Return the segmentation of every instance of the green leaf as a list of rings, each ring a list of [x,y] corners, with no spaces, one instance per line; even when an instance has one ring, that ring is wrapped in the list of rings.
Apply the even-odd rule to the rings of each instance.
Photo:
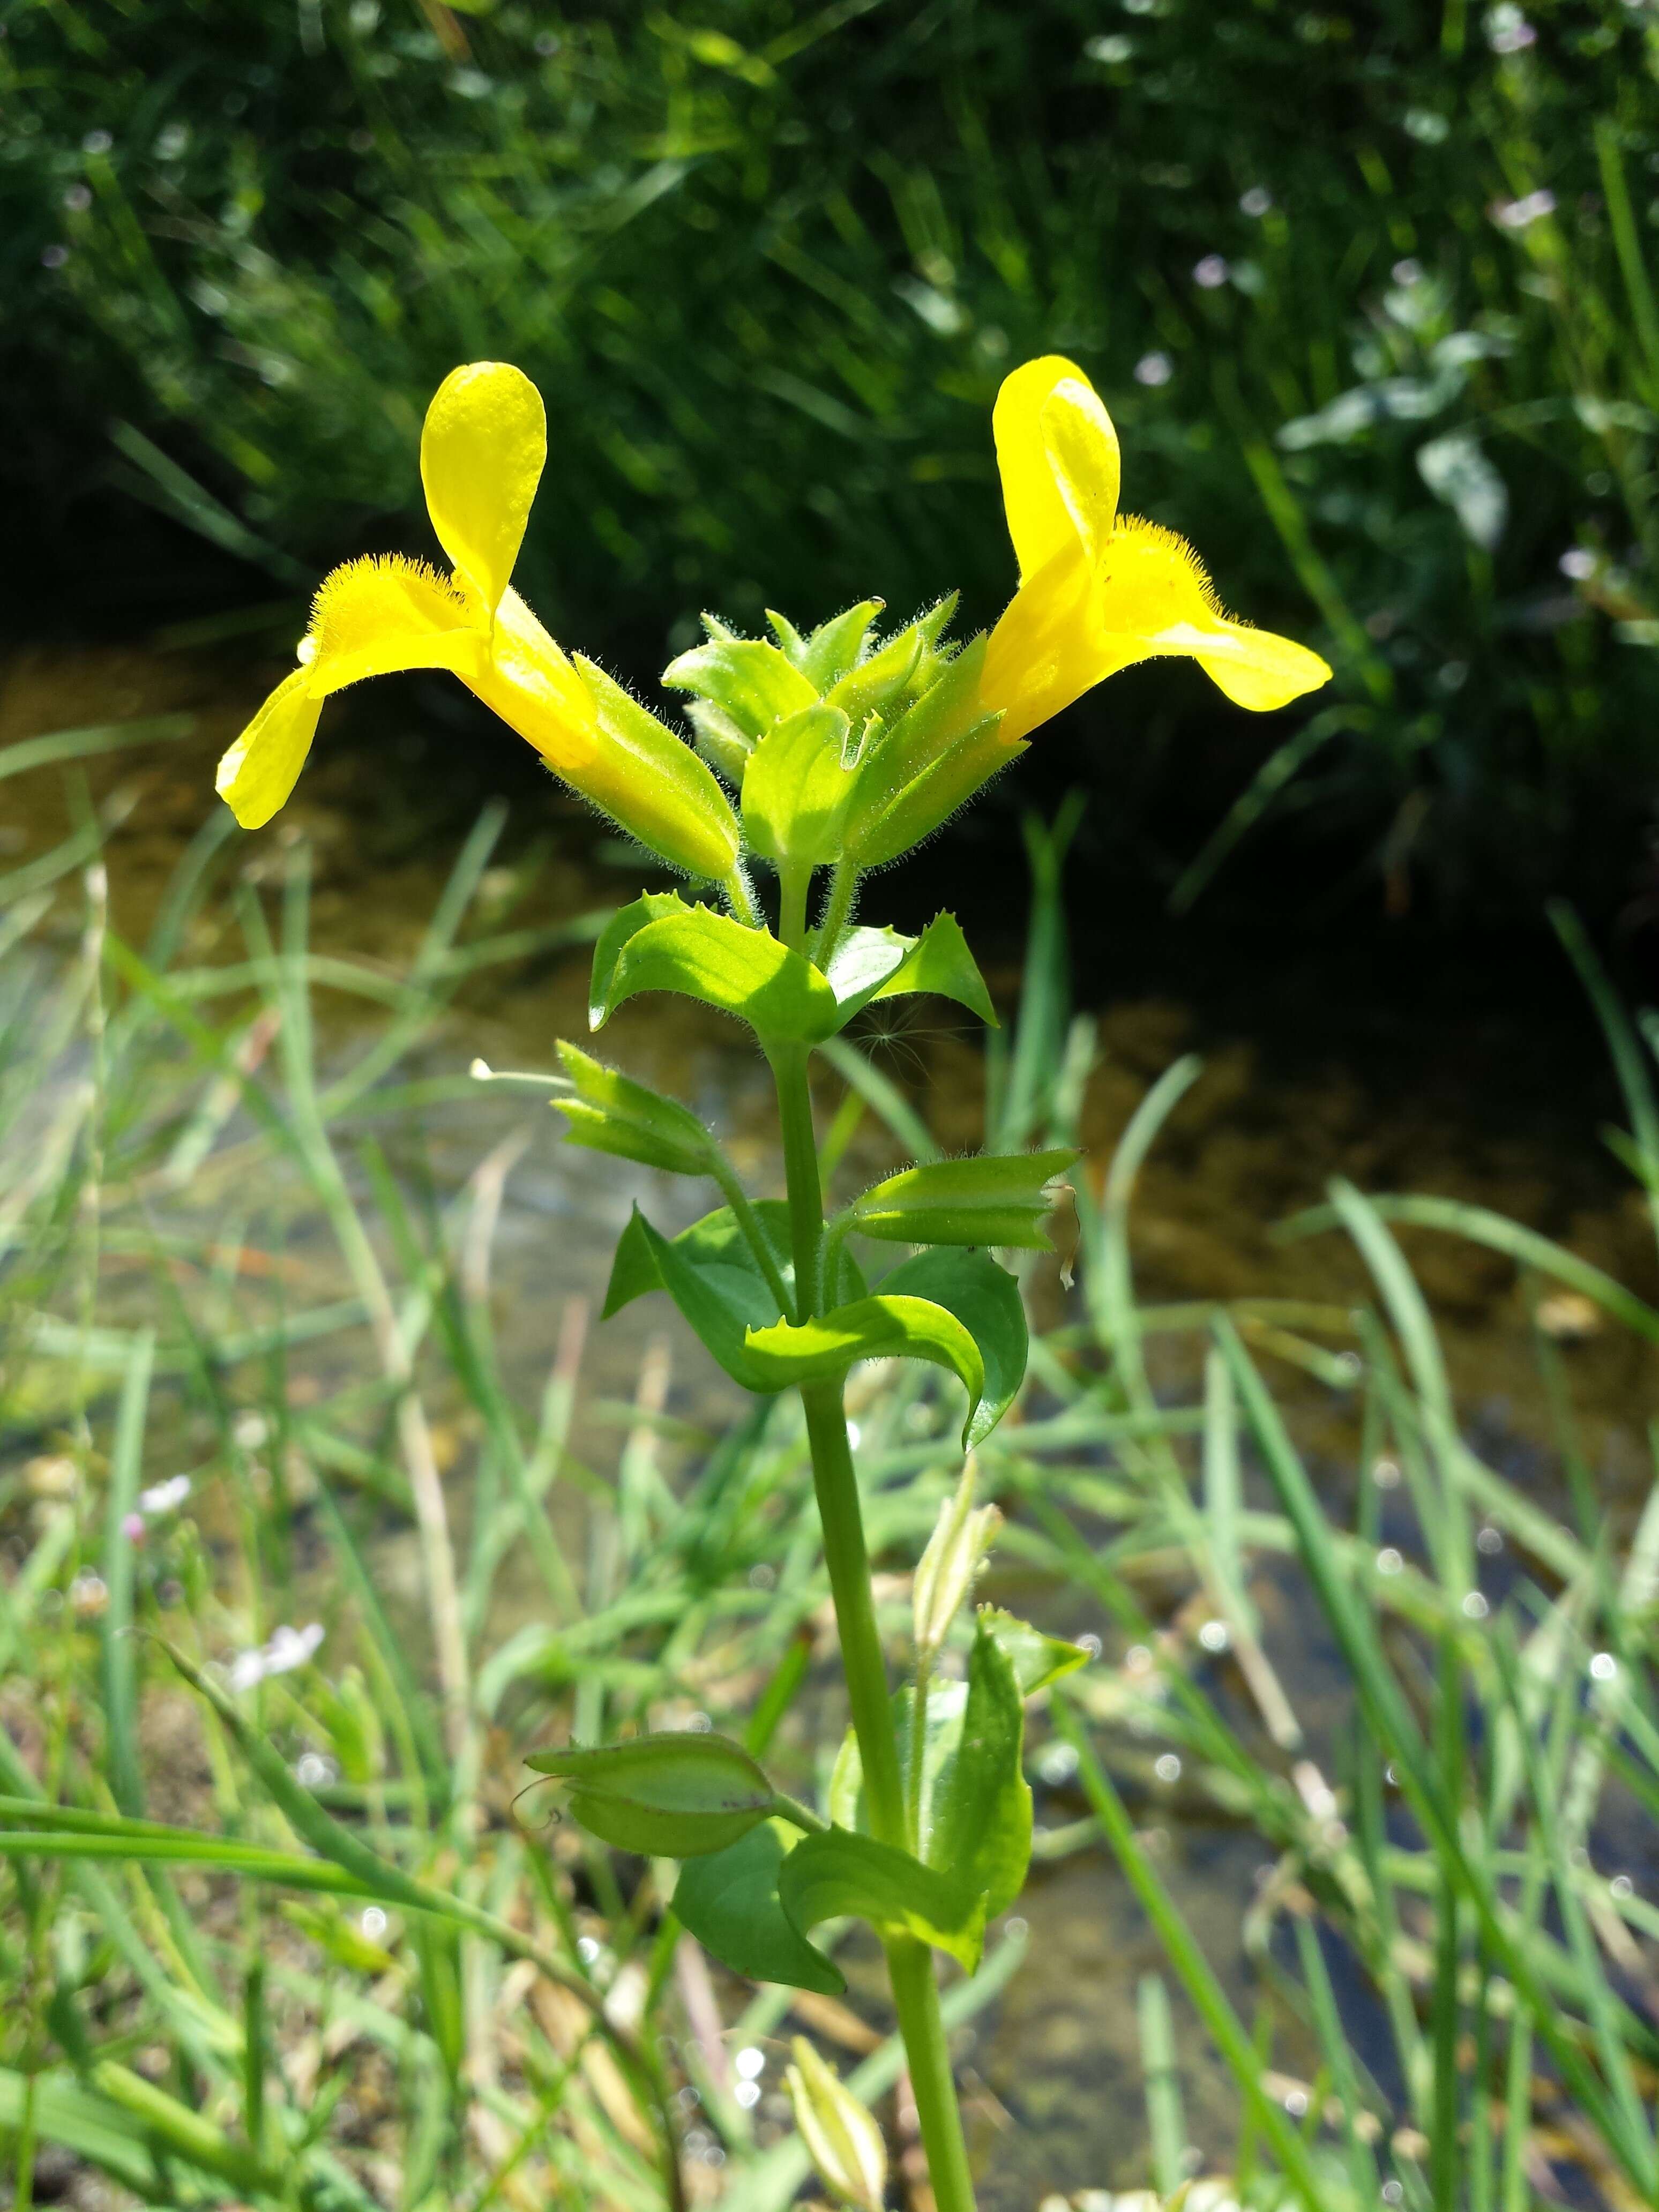
[[[833,1034],[842,1019],[829,983],[805,957],[763,931],[753,929],[706,908],[690,908],[647,921],[620,945],[600,997],[590,1012],[591,1026],[599,1029],[627,999],[653,989],[678,992],[733,1015],[753,1028],[763,1046],[818,1041]]]
[[[807,1940],[781,1905],[779,1893],[780,1874],[796,1832],[778,1819],[763,1821],[734,1845],[686,1863],[679,1876],[672,1900],[675,1913],[690,1933],[727,1966],[753,1978],[833,1994],[845,1990],[845,1979],[830,1960]]]
[[[994,1638],[1012,1667],[1023,1698],[1028,1698],[1088,1662],[1090,1654],[1078,1644],[1048,1636],[999,1607],[981,1607],[978,1617],[981,1629]]]
[[[991,1027],[1000,1026],[986,986],[954,915],[942,912],[927,926],[907,957],[869,997],[878,1000],[910,994],[927,994],[948,998],[969,1008]]]
[[[929,1863],[957,1871],[970,1887],[982,1893],[987,1919],[1004,1911],[1020,1893],[1030,1856],[1033,1802],[1022,1770],[1024,1716],[1022,1698],[1013,1667],[982,1620],[977,1626],[955,1745],[939,1767],[922,1821],[923,1854]]]
[[[834,862],[841,853],[842,817],[854,785],[843,758],[850,728],[846,715],[833,708],[813,704],[774,725],[756,745],[744,767],[742,787],[742,817],[748,842],[756,853],[778,865],[817,866]]]
[[[825,975],[838,1006],[838,1027],[845,1025],[871,1000],[884,994],[885,985],[902,969],[917,941],[889,928],[859,927],[848,930],[840,939]]]
[[[764,1771],[738,1742],[714,1734],[656,1733],[605,1747],[573,1747],[532,1754],[525,1761],[533,1771],[572,1784],[569,1812],[581,1826],[609,1844],[631,1852],[686,1858],[726,1849],[772,1814],[778,1801]]]
[[[986,1616],[980,1615],[966,1680],[936,1680],[929,1689],[920,1784],[916,1793],[922,1859],[929,1867],[957,1879],[982,1899],[987,1920],[1006,1909],[1018,1895],[1029,1863],[1031,1832],[1031,1795],[1023,1776],[1023,1702],[1016,1671]],[[857,1741],[849,1730],[836,1764],[830,1791],[830,1814],[842,1827],[866,1832],[868,1816]],[[906,1797],[911,1790],[913,1689],[906,1686],[892,1701]]]
[[[627,943],[652,922],[669,915],[684,914],[691,910],[676,892],[647,893],[616,912],[595,943],[591,974],[589,1000],[590,1028],[597,1030],[606,1018],[608,995],[617,962]]]
[[[602,1317],[608,1318],[634,1298],[656,1289],[665,1289],[717,1364],[744,1388],[760,1393],[782,1388],[750,1359],[744,1340],[749,1331],[779,1322],[781,1309],[732,1209],[720,1208],[672,1240],[663,1238],[635,1207],[618,1243]],[[788,1288],[792,1281],[787,1208],[781,1201],[767,1201],[755,1207],[761,1230]]]
[[[942,1248],[919,1255],[890,1271],[878,1285],[879,1294],[925,1299],[952,1314],[974,1339],[983,1366],[982,1395],[963,1434],[964,1449],[973,1449],[992,1432],[1012,1403],[1024,1378],[1029,1346],[1027,1325],[1018,1285],[1013,1276],[983,1253]]]
[[[1047,1187],[1079,1157],[1075,1150],[1065,1149],[1031,1154],[946,1160],[911,1167],[872,1188],[848,1209],[854,1228],[861,1235],[881,1241],[969,1246],[1006,1246],[1051,1249],[1044,1224],[1053,1206]]]
[[[866,1919],[881,1930],[907,1933],[948,1953],[969,1972],[975,1970],[983,1947],[984,1900],[959,1876],[925,1864],[903,1850],[839,1826],[798,1843],[784,1861],[779,1875],[779,1897],[784,1911],[803,1932],[827,1919],[851,1915]]]
[[[778,647],[763,641],[717,637],[679,656],[665,672],[662,681],[668,688],[693,692],[718,707],[750,737],[758,739],[777,721],[817,702],[818,690]]]
[[[568,1042],[559,1041],[556,1048],[576,1096],[553,1100],[554,1108],[568,1121],[570,1142],[678,1173],[702,1176],[711,1173],[712,1142],[707,1128],[689,1109],[616,1070],[606,1068]]]
[[[749,1358],[744,1340],[748,1329],[770,1326],[782,1318],[781,1307],[743,1230],[729,1206],[717,1209],[672,1240],[663,1238],[635,1208],[618,1242],[603,1312],[607,1319],[635,1298],[657,1290],[666,1290],[716,1362],[745,1388],[763,1394],[785,1387]],[[763,1200],[751,1209],[786,1289],[793,1291],[788,1208],[784,1201]],[[862,1274],[845,1253],[837,1273],[836,1296],[854,1301],[868,1294]]]
[[[857,1300],[799,1326],[783,1321],[772,1327],[750,1328],[744,1342],[745,1355],[757,1370],[769,1378],[762,1387],[775,1390],[839,1376],[858,1361],[884,1357],[915,1358],[947,1368],[962,1381],[969,1398],[967,1429],[971,1430],[983,1394],[984,1364],[972,1334],[950,1310],[922,1296],[884,1294]]]

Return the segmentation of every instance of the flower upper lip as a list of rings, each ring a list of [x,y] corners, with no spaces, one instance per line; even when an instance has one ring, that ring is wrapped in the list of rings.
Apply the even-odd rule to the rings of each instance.
[[[979,696],[987,709],[1001,712],[1004,739],[1021,738],[1105,677],[1146,658],[1172,654],[1195,659],[1234,702],[1257,710],[1277,707],[1328,680],[1332,672],[1317,653],[1226,615],[1194,549],[1173,532],[1118,512],[1121,467],[1118,441],[1109,415],[1082,371],[1061,356],[1046,356],[1016,369],[1003,384],[993,419],[1009,528],[1020,568],[1021,586],[991,636]]]

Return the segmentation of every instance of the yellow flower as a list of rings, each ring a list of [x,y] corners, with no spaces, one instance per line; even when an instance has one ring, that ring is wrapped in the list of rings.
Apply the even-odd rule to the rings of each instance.
[[[266,823],[289,798],[311,746],[323,700],[362,678],[410,670],[448,669],[540,753],[555,773],[648,847],[691,874],[719,880],[731,874],[739,845],[736,818],[712,773],[685,744],[591,664],[562,653],[508,582],[547,453],[545,415],[536,387],[514,366],[486,362],[458,368],[441,384],[427,413],[421,446],[421,471],[433,528],[454,566],[451,577],[402,556],[367,557],[335,569],[319,587],[296,669],[270,696],[220,763],[216,786],[245,829]]]
[[[1021,586],[990,637],[980,690],[981,704],[1005,715],[999,733],[1003,741],[1021,738],[1110,674],[1149,657],[1176,654],[1194,659],[1234,702],[1254,710],[1276,708],[1328,680],[1332,672],[1322,658],[1301,646],[1234,619],[1222,611],[1198,556],[1182,538],[1156,525],[1117,513],[1121,465],[1116,434],[1105,407],[1083,373],[1064,357],[1046,356],[1023,365],[1003,381],[994,413],[994,433],[1009,527],[1019,565]]]

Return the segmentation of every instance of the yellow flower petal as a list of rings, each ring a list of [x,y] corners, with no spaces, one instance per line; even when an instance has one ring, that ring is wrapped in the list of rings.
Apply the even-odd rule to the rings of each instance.
[[[246,730],[221,758],[215,785],[243,829],[257,829],[269,821],[289,798],[307,755],[315,733],[321,702],[310,688],[307,670],[303,666],[291,673],[267,699]]]
[[[1295,642],[1232,618],[1221,607],[1197,553],[1177,534],[1149,522],[1126,516],[1114,532],[1100,574],[1097,618],[1102,640],[1129,648],[1115,665],[1147,657],[1173,655],[1194,657],[1234,702],[1256,711],[1275,708],[1329,680],[1332,672],[1321,657]]]
[[[980,690],[981,705],[1005,714],[1000,733],[1006,740],[1024,737],[1105,678],[1142,659],[1163,656],[1193,657],[1235,702],[1255,710],[1276,708],[1328,680],[1331,672],[1322,658],[1292,641],[1233,619],[1220,608],[1198,556],[1186,541],[1158,526],[1127,516],[1119,521],[1097,566],[1075,541],[1024,582],[990,638]]]
[[[1080,540],[1088,553],[1098,556],[1111,533],[1119,492],[1119,444],[1109,413],[1083,373],[1063,356],[1043,356],[1015,370],[1004,380],[994,407],[993,426],[1007,520],[1024,582],[1066,547]]]
[[[489,643],[476,609],[447,581],[424,564],[394,556],[367,556],[339,567],[326,577],[317,593],[302,653],[312,690],[320,699],[367,678],[411,670],[443,668],[468,678],[483,660]]]
[[[545,414],[539,393],[522,372],[511,365],[483,362],[457,368],[446,378],[428,407],[422,438],[421,470],[432,523],[460,579],[477,593],[488,612],[495,613],[509,581],[546,455]]]
[[[1073,539],[1024,582],[989,636],[979,689],[980,708],[1003,714],[999,734],[1006,743],[1023,738],[1126,662],[1110,658],[1095,621],[1096,580],[1093,566],[1079,541]]]

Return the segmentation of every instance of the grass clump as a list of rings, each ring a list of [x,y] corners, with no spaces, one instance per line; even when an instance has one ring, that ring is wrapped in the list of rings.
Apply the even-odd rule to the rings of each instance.
[[[817,1651],[825,1601],[803,1433],[781,1403],[716,1436],[672,1411],[678,1342],[649,1350],[609,1452],[572,1419],[583,1366],[581,1316],[568,1309],[530,1390],[502,1352],[489,1278],[508,1145],[449,1186],[422,1158],[459,1082],[443,1012],[465,977],[539,946],[475,914],[499,821],[473,834],[417,953],[396,973],[313,951],[303,842],[259,882],[231,878],[221,831],[204,832],[142,942],[124,935],[92,812],[7,901],[3,1188],[0,1874],[0,2117],[17,2202],[43,2200],[70,2153],[144,2204],[416,2206],[720,2201],[763,2212],[795,2195],[807,2159],[775,2096],[790,2028],[847,2022],[720,1976],[676,1929],[663,1868],[607,1850],[514,1798],[528,1743],[754,1711],[747,1741],[813,1802],[840,1731]],[[1243,1300],[1172,1309],[1136,1296],[1129,1239],[1137,1171],[1198,1069],[1181,1062],[1155,1087],[1111,1158],[1079,1175],[1079,1292],[1061,1325],[1036,1339],[1027,1401],[979,1454],[979,1495],[1006,1512],[1000,1553],[1066,1620],[1101,1619],[1103,1650],[1054,1692],[1030,1763],[1044,1799],[1043,1856],[1111,1850],[1169,1958],[1139,1990],[1148,2134],[1108,2179],[1257,2205],[1528,2208],[1565,2192],[1618,2209],[1653,2194],[1651,1908],[1632,1851],[1659,1794],[1650,1645],[1658,1523],[1648,1496],[1616,1522],[1581,1456],[1553,1338],[1536,1331],[1543,1395],[1559,1412],[1559,1504],[1484,1459],[1467,1436],[1394,1221],[1480,1237],[1647,1340],[1659,1313],[1570,1254],[1491,1216],[1342,1188],[1299,1231],[1349,1237],[1371,1286],[1352,1315]],[[990,1085],[989,1143],[1073,1140],[1095,1050],[1090,1021],[1070,1017],[1058,900],[1065,831],[1032,834],[1037,886],[1023,1015]],[[855,1410],[872,1553],[902,1574],[916,1559],[957,1473],[948,1389],[875,1370]],[[1167,1862],[1175,1820],[1238,1824],[1259,1839],[1267,1878],[1240,1905],[1249,1978],[1218,1973],[1170,1900]],[[1188,2105],[1207,2045],[1235,2087],[1238,2133],[1189,2145]],[[999,1997],[1026,1940],[1012,1923],[945,2000],[954,2026]],[[1638,1167],[1656,1117],[1639,1042],[1590,969],[1626,1080]],[[1352,1409],[1352,1468],[1309,1457],[1295,1440],[1310,1386]],[[878,2017],[849,2086],[885,2116],[900,2054]],[[866,1112],[908,1109],[851,1042],[836,1061]],[[1353,1694],[1313,1700],[1296,1654],[1328,1638]],[[349,990],[365,1010],[345,1047],[319,1046],[319,994]],[[204,962],[195,921],[234,921],[239,948]],[[1268,1622],[1273,1589],[1291,1588],[1307,1644]]]

